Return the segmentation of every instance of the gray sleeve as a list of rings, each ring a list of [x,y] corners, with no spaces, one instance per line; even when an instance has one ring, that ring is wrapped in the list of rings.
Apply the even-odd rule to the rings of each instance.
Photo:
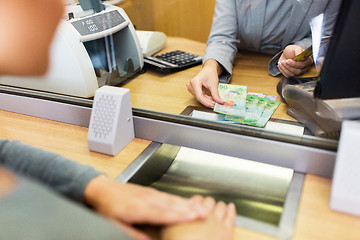
[[[223,83],[228,83],[231,77],[233,65],[237,52],[238,36],[238,29],[236,8],[234,0],[216,0],[215,11],[212,25],[210,34],[207,43],[207,47],[203,59],[204,64],[208,59],[213,59],[217,61],[224,69],[224,73],[219,77],[219,81]]]
[[[281,51],[275,55],[269,62],[268,66],[268,70],[270,74],[270,75],[275,76],[279,75],[281,73],[278,67],[278,64],[277,64],[280,57],[283,51]]]
[[[0,240],[9,239],[14,240],[27,239],[46,240],[57,239],[76,240],[83,239],[90,240],[109,239],[128,240],[132,239],[122,230],[116,225],[92,211],[73,202],[61,197],[36,183],[28,179],[18,178],[16,187],[9,195],[1,196],[0,207],[0,226]]]
[[[85,188],[89,181],[100,174],[102,174],[88,166],[82,165],[71,160],[62,157],[58,155],[25,145],[17,141],[0,140],[0,164],[18,174],[30,178],[43,184],[65,196],[79,202],[83,202],[83,193]]]

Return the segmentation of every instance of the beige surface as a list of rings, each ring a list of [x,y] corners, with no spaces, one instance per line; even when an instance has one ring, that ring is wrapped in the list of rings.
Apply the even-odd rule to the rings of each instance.
[[[132,104],[133,107],[175,114],[179,114],[188,106],[201,106],[191,94],[187,90],[186,85],[200,70],[202,66],[197,66],[186,70],[170,74],[161,74],[151,70],[127,82],[123,87],[130,89]],[[249,92],[257,92],[265,94],[278,96],[277,100],[281,100],[276,91],[276,87],[281,77],[272,77],[268,72],[268,63],[272,56],[267,55],[242,52],[238,54],[235,62],[231,84],[246,85]],[[168,38],[166,48],[160,52],[165,52],[179,49],[203,56],[207,44],[183,38],[172,38]],[[275,112],[273,118],[294,120],[286,114],[286,104],[282,103]],[[312,68],[305,76],[317,76],[316,69]]]
[[[117,176],[147,147],[150,142],[142,139],[136,139],[129,144],[122,152],[115,157],[108,156],[88,151],[86,137],[87,132],[86,128],[18,114],[0,110],[0,138],[9,139],[17,139],[27,144],[60,154],[81,163],[89,164],[97,169],[106,173],[113,178]],[[305,182],[299,208],[294,236],[293,239],[319,240],[320,239],[360,239],[360,218],[337,212],[331,211],[328,207],[329,197],[332,180],[311,175],[306,175]],[[262,240],[273,239],[271,237],[241,228],[236,228],[234,240],[247,239],[253,239]]]
[[[117,177],[150,143],[150,141],[139,139],[134,140],[115,157],[113,157],[89,151],[87,147],[87,128],[58,122],[38,118],[19,114],[12,113],[0,110],[0,138],[12,140],[19,140],[25,144],[27,144],[56,153],[84,164],[88,164],[93,166],[100,171],[104,171],[112,178]]]
[[[171,74],[161,74],[151,70],[149,70],[145,73],[127,82],[123,87],[130,89],[132,105],[133,107],[169,113],[178,114],[189,105],[196,105],[200,106],[190,93],[187,91],[186,84],[201,68],[201,66],[197,66],[187,70]],[[180,50],[186,50],[195,54],[203,55],[205,48],[204,44],[198,42],[180,38],[168,38],[167,47],[162,52],[179,49]]]

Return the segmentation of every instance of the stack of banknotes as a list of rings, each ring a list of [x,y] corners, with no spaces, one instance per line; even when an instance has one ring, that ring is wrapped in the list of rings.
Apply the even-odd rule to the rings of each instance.
[[[220,104],[216,103],[213,111],[219,113],[219,121],[229,121],[244,124],[260,127],[264,127],[267,122],[280,104],[280,102],[275,100],[277,96],[273,96],[256,93],[247,93],[247,86],[225,84],[219,83],[219,92],[220,96],[225,102],[224,104]]]

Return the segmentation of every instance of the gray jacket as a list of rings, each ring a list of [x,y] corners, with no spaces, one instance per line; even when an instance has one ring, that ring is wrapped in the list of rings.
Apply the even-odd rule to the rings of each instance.
[[[131,238],[124,233],[119,227],[85,207],[77,204],[50,191],[46,188],[28,179],[18,178],[15,187],[11,192],[0,197],[0,240],[22,240],[26,239],[47,240],[80,240],[84,239],[89,240],[130,240]]]
[[[69,199],[82,203],[84,190],[89,181],[100,174],[92,168],[64,158],[58,155],[54,154],[22,144],[17,141],[0,140],[0,166],[4,167],[23,177],[17,178],[15,189],[7,194],[0,196],[0,240],[11,239],[15,240],[26,239],[36,239],[40,240],[53,239],[114,239],[131,240],[124,232],[104,218],[99,216],[82,204],[77,204]]]
[[[298,45],[305,49],[312,44],[311,32],[309,22],[310,20],[321,13],[325,13],[325,26],[323,35],[329,34],[336,19],[337,13],[341,0],[303,0],[299,1],[295,0],[216,0],[215,11],[211,31],[208,40],[203,62],[209,59],[214,59],[220,63],[225,69],[224,73],[220,76],[220,82],[227,83],[230,81],[234,61],[238,50],[244,50],[276,55],[269,64],[269,72],[274,76],[280,73],[277,67],[277,63],[282,51],[287,45],[292,44]]]

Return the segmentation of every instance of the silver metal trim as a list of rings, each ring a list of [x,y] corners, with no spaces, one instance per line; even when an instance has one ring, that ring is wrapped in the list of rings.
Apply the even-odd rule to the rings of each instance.
[[[294,173],[290,183],[284,203],[282,214],[278,225],[274,225],[244,216],[238,215],[237,214],[235,222],[236,226],[245,228],[279,238],[284,239],[290,239],[293,234],[302,190],[305,175],[301,173],[295,172]],[[151,161],[152,157],[164,159],[164,152],[160,153],[157,152],[162,145],[159,143],[154,142],[148,146],[138,158],[124,171],[118,176],[116,180],[122,182],[128,182],[131,178],[133,181],[136,174],[138,176],[140,168],[142,168],[147,161]],[[163,174],[161,169],[158,174]],[[169,158],[175,157],[170,154]],[[150,176],[146,176],[146,182],[149,177]],[[137,180],[135,180],[133,183],[137,183]]]
[[[131,177],[140,169],[143,165],[156,151],[161,145],[161,144],[156,142],[152,142],[133,162],[116,178],[116,182],[117,181],[125,183],[128,182]]]
[[[336,152],[276,141],[231,133],[202,128],[140,117],[134,117],[135,131],[136,137],[150,140],[162,143],[166,143],[178,146],[188,147],[215,153],[222,154],[275,165],[294,169],[295,171],[303,173],[309,173],[321,176],[328,177],[332,177],[336,156]]]
[[[251,160],[291,168],[298,172],[313,174],[326,177],[332,177],[336,155],[335,151],[326,150],[271,140],[237,134],[169,122],[142,117],[134,116],[135,137],[162,143],[166,143],[178,146],[182,146]],[[88,127],[91,114],[91,108],[41,99],[21,96],[4,93],[0,93],[0,109],[63,122],[81,126]]]
[[[284,207],[283,214],[280,221],[279,226],[276,226],[262,222],[238,215],[236,218],[236,226],[243,227],[255,231],[263,233],[283,239],[289,239],[292,237],[294,230],[299,203],[302,191],[302,188],[304,180],[304,174],[298,173],[295,172],[289,188]]]
[[[41,99],[15,95],[3,93],[0,93],[0,109],[32,116],[48,119],[81,126],[88,127],[90,119],[91,113],[91,108],[64,103]]]
[[[295,172],[288,191],[288,195],[285,202],[283,214],[279,227],[281,230],[278,235],[279,237],[288,239],[289,238],[293,235],[293,231],[295,226],[299,203],[300,203],[300,198],[302,193],[302,189],[305,177],[305,175],[304,174]]]

